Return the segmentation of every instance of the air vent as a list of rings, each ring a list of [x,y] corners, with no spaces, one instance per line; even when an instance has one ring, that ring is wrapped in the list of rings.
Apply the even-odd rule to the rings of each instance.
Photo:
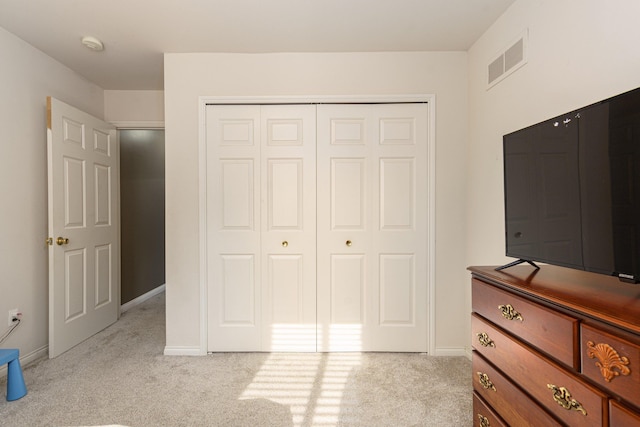
[[[527,46],[528,32],[526,29],[519,37],[506,48],[502,50],[488,66],[488,89],[492,87],[522,66],[527,63]]]

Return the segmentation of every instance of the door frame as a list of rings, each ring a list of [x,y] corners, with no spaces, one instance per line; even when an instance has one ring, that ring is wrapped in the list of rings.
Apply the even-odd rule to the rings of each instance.
[[[435,118],[436,104],[436,94],[410,94],[408,95],[379,95],[301,96],[202,96],[198,97],[199,129],[199,249],[200,344],[198,355],[206,355],[208,351],[208,315],[207,220],[207,158],[206,135],[206,105],[279,104],[379,104],[402,103],[428,103],[427,124],[428,128],[427,155],[428,174],[427,190],[428,194],[427,221],[428,240],[427,245],[427,327],[427,342],[428,354],[435,355],[435,230],[435,163],[436,122]]]
[[[161,285],[152,291],[122,305],[121,297],[122,293],[122,281],[121,266],[122,262],[121,247],[121,187],[121,183],[117,190],[118,204],[118,215],[120,219],[119,223],[118,238],[118,248],[120,256],[119,263],[119,269],[118,306],[119,313],[118,318],[126,311],[154,295],[165,290],[165,284]],[[165,130],[165,120],[159,121],[142,120],[134,121],[130,121],[114,120],[106,122],[116,127],[116,137],[119,147],[120,143],[120,130]],[[118,154],[118,162],[120,163],[121,154],[119,149]]]

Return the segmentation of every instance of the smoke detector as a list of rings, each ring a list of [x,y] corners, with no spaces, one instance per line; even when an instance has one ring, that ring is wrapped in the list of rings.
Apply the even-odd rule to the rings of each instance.
[[[100,51],[104,50],[104,46],[102,42],[98,39],[94,37],[88,36],[84,36],[81,41],[84,46],[94,51]]]

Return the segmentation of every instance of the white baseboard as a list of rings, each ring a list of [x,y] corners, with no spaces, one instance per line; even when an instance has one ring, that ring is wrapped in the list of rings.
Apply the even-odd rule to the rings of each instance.
[[[156,295],[165,291],[166,286],[167,285],[163,284],[134,299],[122,305],[121,304],[120,312],[123,313],[132,308],[151,298]]]
[[[180,346],[165,346],[164,351],[164,356],[204,356],[207,352],[203,353],[200,347]],[[433,356],[445,356],[466,357],[471,359],[471,355],[470,350],[462,347],[456,347],[454,348],[437,348]]]
[[[200,347],[175,346],[165,346],[164,353],[165,356],[203,356],[207,354],[202,352]]]
[[[42,357],[48,357],[48,344],[42,347],[33,351],[28,354],[20,356],[20,363],[23,368],[32,362]],[[5,363],[0,369],[0,378],[6,377],[7,373],[7,366]]]
[[[122,313],[138,305],[156,295],[165,291],[165,283],[140,296],[122,305],[120,309]],[[30,363],[42,357],[48,357],[48,345],[47,345],[35,350],[28,354],[20,356],[20,362],[22,367],[24,367]],[[7,371],[7,364],[0,366],[0,378],[6,377]],[[178,353],[182,355],[186,353]]]
[[[441,348],[436,348],[436,349],[433,355],[436,356],[462,356],[469,357],[467,352],[465,348],[463,347],[459,347],[461,348],[456,347],[452,348],[440,347]]]

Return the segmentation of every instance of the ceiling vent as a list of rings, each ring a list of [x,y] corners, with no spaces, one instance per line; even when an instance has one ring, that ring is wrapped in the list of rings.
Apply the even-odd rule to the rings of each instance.
[[[527,62],[527,54],[528,32],[526,29],[519,37],[506,48],[502,50],[488,66],[488,89],[492,87],[521,67]]]

